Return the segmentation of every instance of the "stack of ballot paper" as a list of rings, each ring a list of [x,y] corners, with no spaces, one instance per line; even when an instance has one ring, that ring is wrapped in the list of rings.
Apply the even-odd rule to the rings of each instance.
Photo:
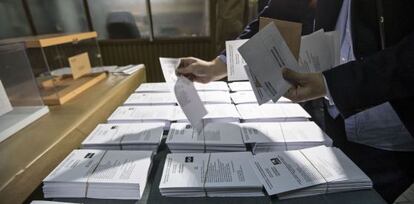
[[[266,152],[293,150],[302,149],[321,145],[332,146],[332,139],[324,133],[322,129],[319,128],[316,123],[309,121],[305,121],[303,122],[280,122],[272,123],[274,122],[266,123],[243,123],[241,124],[243,139],[245,143],[252,146],[252,151],[254,154]]]
[[[230,89],[230,91],[234,92],[243,91],[253,91],[252,87],[249,81],[240,81],[238,82],[234,82],[228,83],[228,85]]]
[[[143,83],[134,91],[139,93],[148,92],[171,92],[170,88],[166,82],[159,82],[155,83]],[[222,91],[229,92],[229,87],[228,87],[226,82],[218,81],[214,81],[206,84],[200,83],[195,82],[194,85],[197,91]]]
[[[151,161],[152,151],[123,151],[83,150],[73,150],[43,181],[43,187],[44,197],[49,198],[87,198],[110,199],[120,199],[137,200],[141,198],[144,190],[151,165]]]
[[[130,124],[99,124],[82,143],[82,147],[86,149],[120,150],[145,150],[152,151],[156,152],[161,141],[165,124],[161,123],[141,123],[137,124],[132,123]]]
[[[213,81],[205,84],[196,82],[194,82],[194,87],[195,87],[197,91],[222,91],[229,92],[229,87],[228,87],[226,82],[222,81]]]
[[[203,129],[200,133],[194,130],[189,123],[173,123],[170,128],[169,133],[166,140],[166,143],[171,152],[175,153],[178,152],[228,152],[245,151],[246,147],[243,141],[241,132],[240,125],[235,123],[209,123],[205,124]]]
[[[198,91],[198,95],[200,96],[201,101],[205,104],[231,104],[231,100],[229,92],[223,91]]]
[[[255,96],[253,91],[240,91],[238,92],[230,93],[230,96],[234,104],[238,105],[239,104],[257,104],[257,100]],[[279,103],[292,103],[292,101],[284,97],[282,97],[276,102]],[[271,103],[273,102],[268,102]]]
[[[276,195],[281,199],[301,197],[329,193],[356,190],[372,188],[372,182],[369,177],[362,172],[342,151],[337,148],[331,147],[319,146],[306,149],[280,152],[272,152],[255,155],[251,162],[253,169],[269,195]]]
[[[299,104],[289,103],[277,103],[275,104],[271,103],[261,105],[255,104],[245,104],[235,105],[240,115],[243,122],[276,122],[297,121],[306,121],[311,117]]]
[[[141,93],[135,93],[130,96],[124,103],[124,105],[177,105],[177,101],[174,95],[170,92],[143,92]],[[229,92],[219,91],[199,91],[198,94],[201,100],[205,104],[231,104],[231,100]]]
[[[172,93],[168,92],[162,93],[164,92],[155,92],[153,93],[134,93],[128,97],[128,98],[124,103],[124,105],[128,106],[129,105],[177,105],[177,102],[174,95]]]
[[[164,123],[165,125],[163,129],[168,130],[171,121],[175,118],[176,110],[177,106],[121,106],[116,109],[107,120],[108,123],[144,123],[151,122]]]
[[[205,107],[207,111],[207,115],[203,117],[203,123],[205,124],[211,122],[239,122],[240,120],[240,116],[234,104],[211,104],[209,105],[205,105]],[[176,112],[177,113],[175,116],[175,121],[180,122],[188,122],[188,121],[186,117],[182,111],[177,107]],[[196,111],[198,110],[193,110]]]
[[[170,92],[170,90],[167,84],[168,83],[162,82],[158,82],[156,83],[142,83],[135,91],[135,92],[140,93],[144,93],[159,92],[163,93]]]
[[[160,191],[163,196],[178,197],[224,197],[263,196],[262,185],[257,178],[248,162],[252,157],[251,152],[233,152],[231,153],[178,153],[168,154],[165,163],[159,187]]]

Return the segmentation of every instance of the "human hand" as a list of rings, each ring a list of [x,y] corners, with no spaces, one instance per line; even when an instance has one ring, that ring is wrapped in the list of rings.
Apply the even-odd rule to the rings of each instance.
[[[205,61],[197,58],[191,57],[181,58],[181,62],[177,70],[177,74],[186,76],[188,78],[193,81],[196,81],[202,83],[207,83],[211,81],[218,80],[225,77],[227,74],[227,68],[225,64],[217,57],[217,58],[211,61]]]
[[[284,96],[294,102],[301,102],[316,99],[325,96],[327,91],[325,85],[322,73],[299,73],[286,68],[282,69],[283,78],[287,81],[292,84],[292,87],[288,90]]]

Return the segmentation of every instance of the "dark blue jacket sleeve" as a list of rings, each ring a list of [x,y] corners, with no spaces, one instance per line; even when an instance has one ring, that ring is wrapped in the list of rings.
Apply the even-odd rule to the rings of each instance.
[[[362,59],[344,64],[330,70],[323,72],[330,94],[338,109],[345,118],[363,110],[388,101],[391,105],[396,104],[401,107],[404,103],[414,105],[413,96],[414,98],[414,33],[411,33],[399,43],[394,46]],[[401,109],[401,115],[407,115],[408,109]],[[399,108],[394,106],[397,112]],[[411,121],[414,115],[410,115]]]

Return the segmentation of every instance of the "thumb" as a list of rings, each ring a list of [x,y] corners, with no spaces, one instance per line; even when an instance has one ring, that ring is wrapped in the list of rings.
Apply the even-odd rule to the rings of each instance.
[[[284,79],[293,85],[297,85],[301,83],[302,82],[304,78],[303,74],[299,73],[287,68],[283,68],[282,73]]]

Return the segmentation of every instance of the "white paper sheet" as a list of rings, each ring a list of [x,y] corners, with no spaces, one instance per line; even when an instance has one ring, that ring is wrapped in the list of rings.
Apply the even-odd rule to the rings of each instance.
[[[171,88],[176,98],[178,103],[183,111],[185,115],[194,128],[201,132],[203,126],[203,122],[202,118],[208,113],[204,106],[193,84],[190,80],[183,76],[177,77],[176,70],[180,63],[180,59],[168,58],[160,58],[161,67],[165,78],[167,83]]]
[[[13,110],[13,108],[8,98],[7,94],[1,81],[0,79],[0,116],[1,116]]]
[[[241,81],[237,82],[234,82],[228,83],[228,85],[231,91],[235,92],[244,91],[253,91],[253,90],[249,81]]]
[[[206,171],[209,158],[210,154],[198,153],[175,153],[173,154],[168,154],[166,158],[164,167],[159,187],[161,192],[165,189],[171,188],[172,189],[188,188],[192,190],[197,189],[205,195],[203,191],[205,180]]]
[[[254,156],[254,159],[251,160],[251,164],[257,176],[264,186],[269,195],[276,195],[278,194],[319,184],[326,183],[324,179],[303,154],[299,151],[288,151],[286,152],[275,152],[259,154]]]
[[[332,60],[332,54],[330,48],[333,46],[330,46],[330,41],[328,41],[323,29],[321,29],[311,34],[304,36],[302,36],[301,43],[299,62],[300,65],[306,68],[308,72],[321,72],[331,68],[334,63]]]
[[[166,93],[170,92],[170,90],[167,84],[168,83],[162,82],[158,82],[156,83],[142,83],[135,91],[135,92],[140,93]]]
[[[194,128],[199,132],[203,129],[203,116],[207,115],[207,111],[202,102],[192,82],[181,75],[178,79],[174,87],[174,92],[179,105],[189,121]]]
[[[286,67],[296,71],[302,72],[304,70],[300,67],[274,23],[270,23],[260,31],[247,42],[239,48],[239,52],[243,57],[247,64],[251,74],[248,80],[254,80],[252,86],[256,87],[255,93],[263,89],[265,93],[257,94],[259,104],[262,104],[270,100],[277,101],[288,89],[291,85],[286,81],[285,81],[282,75],[282,68]]]
[[[227,73],[228,81],[248,80],[248,77],[243,67],[247,64],[246,63],[243,58],[240,54],[238,50],[239,47],[244,44],[248,40],[244,39],[242,40],[238,40],[226,41],[226,53]]]

